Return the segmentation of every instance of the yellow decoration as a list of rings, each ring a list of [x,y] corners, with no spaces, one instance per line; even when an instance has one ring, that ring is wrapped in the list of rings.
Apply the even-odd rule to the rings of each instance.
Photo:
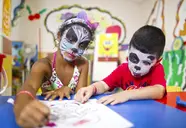
[[[12,63],[11,63],[13,60],[12,56],[8,55],[5,56],[7,57],[3,59],[3,67],[5,70],[7,74],[8,82],[8,87],[12,86]]]
[[[180,38],[176,38],[174,42],[173,49],[174,50],[180,50],[183,45],[183,40]]]
[[[168,92],[181,92],[182,91],[180,87],[174,86],[166,86],[167,93]]]
[[[10,37],[11,27],[11,0],[3,0],[3,12],[2,27],[2,31],[5,36]]]
[[[98,52],[98,58],[101,57],[116,58],[118,57],[118,34],[101,34],[99,38],[100,39],[98,45],[98,49],[99,47]]]
[[[183,30],[180,30],[179,34],[180,32],[180,36],[186,36],[186,21],[185,21]]]

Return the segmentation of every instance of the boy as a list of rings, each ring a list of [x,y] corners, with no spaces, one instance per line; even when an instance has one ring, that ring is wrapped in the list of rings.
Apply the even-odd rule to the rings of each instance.
[[[101,94],[107,91],[112,90],[117,87],[121,87],[124,91],[108,96],[103,97],[97,101],[106,105],[109,104],[113,105],[131,100],[150,99],[159,99],[163,97],[166,89],[166,81],[164,77],[164,71],[163,67],[160,63],[165,44],[165,36],[159,28],[152,26],[147,25],[142,27],[134,33],[129,45],[129,52],[128,63],[123,63],[117,68],[108,76],[101,81],[95,83],[90,86],[80,89],[75,96],[75,100],[79,101],[83,103],[87,101],[93,95],[97,94]]]

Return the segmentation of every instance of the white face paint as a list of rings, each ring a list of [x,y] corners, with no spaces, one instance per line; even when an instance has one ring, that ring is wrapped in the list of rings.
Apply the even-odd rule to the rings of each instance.
[[[129,50],[128,64],[129,68],[130,71],[133,76],[138,77],[146,75],[155,64],[156,64],[157,60],[155,54],[147,54],[143,53],[140,51],[136,49],[132,46],[131,47]]]
[[[61,38],[60,45],[60,49],[63,56],[65,60],[69,61],[73,61],[74,60],[79,56],[83,55],[83,54],[85,50],[88,46],[91,40],[91,34],[86,28],[79,25],[72,25],[71,27],[64,31],[64,32]]]

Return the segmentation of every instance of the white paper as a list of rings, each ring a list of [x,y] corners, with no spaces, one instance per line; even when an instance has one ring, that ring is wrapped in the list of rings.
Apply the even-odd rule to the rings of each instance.
[[[133,126],[134,125],[107,107],[101,104],[96,103],[97,100],[96,99],[92,99],[87,102],[88,103],[82,104],[73,100],[53,101],[40,101],[42,102],[48,106],[49,106],[52,115],[51,118],[50,123],[54,123],[56,126],[52,128],[128,128]],[[48,126],[46,126],[42,128],[48,128]]]

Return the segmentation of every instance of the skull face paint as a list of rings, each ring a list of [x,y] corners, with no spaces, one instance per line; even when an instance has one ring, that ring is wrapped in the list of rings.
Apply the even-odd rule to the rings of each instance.
[[[146,75],[150,70],[156,63],[157,62],[156,55],[154,54],[149,54],[143,53],[140,51],[136,49],[132,46],[131,47],[129,50],[129,53],[128,66],[131,73],[134,77],[138,77]]]
[[[76,59],[78,57],[82,55],[83,55],[83,54],[85,50],[88,46],[91,41],[91,34],[86,28],[79,25],[73,25],[66,30],[64,32],[61,38],[60,45],[61,54],[63,55],[64,59],[68,61],[72,61]]]

